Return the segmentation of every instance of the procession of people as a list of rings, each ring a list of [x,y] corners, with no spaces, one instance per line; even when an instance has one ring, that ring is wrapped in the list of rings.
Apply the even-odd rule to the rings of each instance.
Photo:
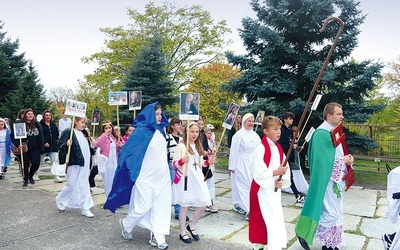
[[[180,229],[179,239],[186,244],[201,240],[196,226],[204,212],[219,212],[214,203],[215,191],[213,175],[218,160],[216,155],[219,145],[215,141],[214,127],[210,123],[204,128],[204,119],[196,113],[191,121],[173,117],[169,122],[160,104],[156,102],[146,106],[126,129],[130,133],[123,139],[115,132],[112,123],[106,120],[101,122],[101,135],[95,140],[88,135],[88,122],[85,116],[69,119],[64,111],[58,129],[49,110],[43,113],[43,120],[37,123],[32,109],[26,109],[16,123],[23,124],[19,133],[11,126],[7,129],[4,119],[0,119],[0,178],[4,178],[5,169],[10,163],[12,146],[23,153],[16,155],[20,165],[24,188],[35,184],[34,176],[45,156],[49,156],[52,164],[57,157],[60,164],[66,164],[66,185],[55,198],[56,208],[61,212],[69,208],[80,209],[83,216],[91,219],[95,216],[90,209],[94,205],[90,190],[95,184],[91,172],[95,166],[101,174],[106,200],[104,207],[112,212],[125,205],[129,207],[127,216],[119,220],[122,237],[132,241],[135,225],[150,230],[149,244],[160,249],[169,248],[166,238],[170,230],[172,206]],[[290,144],[296,134],[291,132],[294,116],[291,112],[284,113],[282,122],[278,117],[268,115],[261,120],[262,137],[254,131],[255,118],[253,113],[240,114],[237,109],[231,124],[226,124],[234,133],[228,133],[229,143],[229,157],[228,166],[231,175],[232,195],[232,208],[249,221],[249,241],[254,244],[254,249],[281,249],[287,246],[286,232],[281,202],[281,192],[290,187],[294,191],[296,202],[305,202],[296,227],[296,233],[303,248],[308,249],[315,239],[326,249],[339,249],[344,246],[343,211],[344,190],[346,183],[343,179],[348,170],[346,166],[353,164],[354,158],[343,150],[341,144],[333,145],[329,132],[343,122],[343,112],[339,104],[330,102],[324,109],[324,122],[311,138],[308,148],[308,158],[311,176],[308,190],[297,191],[290,165],[299,160],[285,155]],[[326,148],[326,155],[314,152],[322,147]],[[324,166],[324,171],[312,171],[315,166]],[[188,209],[194,210],[193,217],[188,217]],[[59,176],[55,176],[55,182],[59,182]],[[289,133],[281,133],[285,128]],[[28,148],[24,151],[24,141]]]

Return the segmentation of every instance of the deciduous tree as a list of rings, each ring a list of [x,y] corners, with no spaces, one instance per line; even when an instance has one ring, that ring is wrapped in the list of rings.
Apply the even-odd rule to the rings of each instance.
[[[200,114],[205,119],[207,123],[211,123],[217,126],[222,125],[223,118],[227,111],[226,109],[232,101],[240,104],[241,96],[237,93],[221,90],[221,84],[237,78],[240,76],[239,69],[236,68],[228,64],[221,62],[214,62],[203,66],[193,72],[193,79],[187,91],[201,93],[200,102]]]
[[[191,70],[203,64],[210,62],[219,56],[222,50],[229,42],[224,39],[224,35],[230,31],[225,21],[215,23],[208,11],[204,11],[201,6],[195,6],[179,8],[168,2],[163,3],[161,6],[156,6],[153,1],[146,5],[144,13],[140,13],[134,9],[128,9],[128,16],[132,19],[132,23],[126,28],[121,26],[114,28],[104,28],[100,30],[111,39],[105,42],[106,48],[101,51],[83,59],[87,63],[95,62],[99,64],[95,74],[87,75],[86,81],[96,83],[96,89],[106,89],[119,90],[122,86],[121,80],[124,79],[134,59],[138,56],[139,50],[143,45],[148,37],[156,35],[163,39],[162,50],[165,55],[166,61],[166,68],[175,84],[176,89],[188,83],[188,78]]]

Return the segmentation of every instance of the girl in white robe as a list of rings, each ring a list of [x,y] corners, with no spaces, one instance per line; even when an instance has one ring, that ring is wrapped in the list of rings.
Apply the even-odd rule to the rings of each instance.
[[[151,230],[151,235],[149,244],[153,246],[158,246],[159,250],[168,248],[166,241],[165,236],[169,234],[171,217],[171,185],[167,155],[167,144],[165,136],[160,130],[168,125],[167,117],[162,113],[161,106],[157,103],[153,103],[146,106],[144,110],[138,115],[134,123],[136,123],[136,128],[123,148],[119,156],[123,159],[122,157],[124,150],[133,151],[142,146],[137,144],[137,139],[143,133],[152,134],[143,158],[140,165],[140,171],[131,190],[129,202],[129,211],[126,217],[120,219],[120,224],[123,235],[126,239],[132,239],[132,231],[136,225]],[[117,174],[114,180],[113,188],[108,198],[113,197],[113,189],[118,190],[118,178],[123,178]],[[149,130],[150,126],[154,132]],[[129,160],[127,164],[131,164]]]
[[[249,207],[249,194],[251,181],[250,166],[250,157],[254,150],[260,143],[260,138],[258,134],[253,131],[254,121],[254,115],[250,113],[246,113],[242,119],[242,128],[233,136],[229,156],[229,161],[228,166],[231,173],[232,196],[234,208],[240,212],[240,208],[245,211],[240,213],[246,213],[246,219],[248,219]]]
[[[87,139],[83,135],[82,131],[86,126],[86,118],[76,117],[74,123],[73,137],[69,140],[70,130],[68,129],[64,130],[60,138],[59,145],[60,143],[60,164],[64,161],[61,151],[66,151],[68,147],[71,147],[69,163],[66,177],[67,181],[65,186],[55,199],[57,207],[60,211],[64,211],[66,207],[73,208],[78,208],[82,210],[82,215],[91,218],[95,216],[90,212],[90,208],[94,205],[92,197],[90,193],[90,188],[88,180],[90,173],[90,161],[92,153]]]
[[[196,226],[199,219],[204,212],[206,207],[211,205],[211,200],[207,185],[204,179],[202,168],[214,163],[214,157],[210,156],[208,160],[204,161],[202,156],[198,153],[204,151],[199,136],[199,125],[192,121],[186,128],[183,137],[183,141],[179,143],[175,151],[173,165],[176,169],[176,173],[173,186],[173,200],[174,204],[179,204],[181,207],[179,215],[180,234],[179,239],[186,243],[191,243],[192,239],[186,234],[186,229],[191,235],[194,241],[198,241],[199,237],[196,231]],[[193,218],[190,223],[185,228],[187,210],[188,212],[188,207],[195,207]],[[184,145],[188,143],[188,148]]]
[[[106,157],[101,157],[96,161],[107,161],[99,163],[106,166],[103,168],[101,168],[100,172],[102,177],[104,189],[106,197],[108,196],[111,190],[115,173],[117,166],[117,158],[119,150],[122,146],[122,143],[117,141],[116,137],[114,135],[114,129],[110,121],[104,121],[102,124],[102,135],[96,139],[96,141],[94,145],[97,150],[100,150],[100,154],[104,155]]]

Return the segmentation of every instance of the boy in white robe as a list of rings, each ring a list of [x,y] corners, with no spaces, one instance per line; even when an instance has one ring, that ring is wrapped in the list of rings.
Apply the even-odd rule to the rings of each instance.
[[[250,242],[254,243],[254,249],[257,250],[263,249],[266,244],[269,250],[287,248],[287,237],[281,201],[281,188],[290,187],[290,171],[288,171],[288,165],[282,166],[285,158],[282,147],[277,142],[281,134],[281,129],[282,123],[280,119],[274,116],[266,116],[262,122],[262,128],[264,135],[261,141],[251,156],[250,166],[252,181],[250,191],[250,207],[249,230],[249,238]],[[281,180],[278,179],[280,175],[283,175]]]

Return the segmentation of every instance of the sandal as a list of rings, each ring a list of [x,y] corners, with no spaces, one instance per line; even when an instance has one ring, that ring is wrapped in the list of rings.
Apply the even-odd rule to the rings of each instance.
[[[195,229],[191,229],[189,223],[186,228],[188,230],[195,241],[199,241],[200,238],[199,237]]]

